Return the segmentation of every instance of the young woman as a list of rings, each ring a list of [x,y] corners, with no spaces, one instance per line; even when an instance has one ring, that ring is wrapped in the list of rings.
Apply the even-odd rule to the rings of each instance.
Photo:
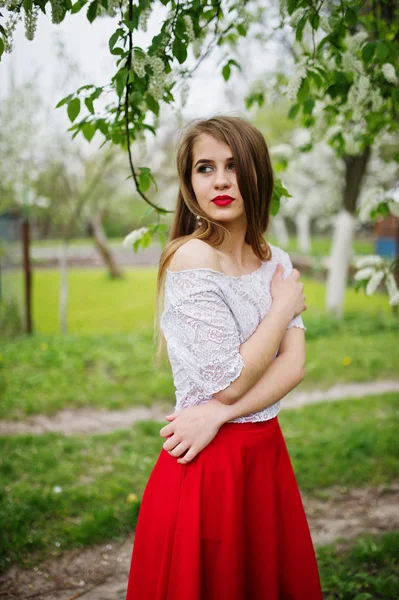
[[[279,401],[304,378],[305,356],[304,326],[300,313],[306,308],[302,285],[287,253],[264,240],[269,218],[274,177],[267,147],[261,133],[242,117],[218,116],[191,123],[180,138],[177,153],[179,188],[176,211],[168,243],[160,258],[156,318],[164,337],[176,389],[175,412],[165,418],[170,422],[159,431],[166,439],[143,493],[133,549],[126,600],[318,600],[322,598],[316,559],[301,498],[278,421]],[[156,360],[161,358],[165,343],[161,336]],[[165,296],[161,319],[160,298]]]

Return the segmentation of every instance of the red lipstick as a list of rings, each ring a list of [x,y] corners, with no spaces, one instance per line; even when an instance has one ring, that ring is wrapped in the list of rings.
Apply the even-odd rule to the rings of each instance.
[[[230,196],[226,195],[221,195],[217,196],[213,199],[212,200],[213,203],[219,206],[224,206],[229,204],[233,202],[234,200],[235,199]]]

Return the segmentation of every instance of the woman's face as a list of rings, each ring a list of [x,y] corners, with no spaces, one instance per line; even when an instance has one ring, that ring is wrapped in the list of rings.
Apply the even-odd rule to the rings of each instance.
[[[237,184],[235,165],[231,150],[228,145],[207,134],[202,134],[196,138],[193,148],[192,185],[197,201],[203,212],[215,221],[224,222],[241,222],[246,225],[246,217],[244,203]],[[218,196],[231,196],[235,201],[224,205],[217,205],[212,201]]]

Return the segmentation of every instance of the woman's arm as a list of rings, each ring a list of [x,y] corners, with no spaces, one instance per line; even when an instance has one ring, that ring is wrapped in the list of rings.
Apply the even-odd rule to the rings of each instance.
[[[305,365],[306,355],[304,330],[293,326],[287,332],[282,341],[279,353],[270,366],[255,386],[243,396],[232,403],[222,402],[225,406],[224,412],[219,410],[218,414],[223,416],[225,422],[260,411],[281,399],[304,379],[305,371]]]
[[[286,334],[288,325],[294,316],[306,309],[303,292],[303,284],[299,280],[300,273],[295,269],[284,279],[284,266],[281,262],[277,267],[271,282],[272,305],[263,319],[251,336],[237,348],[236,352],[241,355],[244,366],[239,375],[224,389],[212,394],[215,399],[227,404],[231,404],[246,394],[260,379],[270,366],[283,339]],[[220,261],[218,255],[212,247],[201,240],[193,239],[180,246],[173,255],[169,268],[174,271],[203,267],[221,271]]]
[[[173,456],[178,458],[177,462],[184,464],[189,462],[207,445],[212,441],[221,426],[225,423],[236,418],[257,412],[273,404],[282,398],[303,380],[305,369],[305,335],[302,329],[294,327],[287,331],[281,343],[279,353],[257,384],[241,398],[230,405],[214,399],[202,405],[189,407],[165,417],[172,422],[160,429],[160,435],[168,438],[162,447]]]

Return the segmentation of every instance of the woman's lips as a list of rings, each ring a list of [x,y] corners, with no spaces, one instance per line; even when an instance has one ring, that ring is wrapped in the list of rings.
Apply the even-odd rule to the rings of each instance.
[[[224,206],[230,204],[235,200],[232,199],[222,199],[218,200],[214,200],[213,203],[219,206]]]

